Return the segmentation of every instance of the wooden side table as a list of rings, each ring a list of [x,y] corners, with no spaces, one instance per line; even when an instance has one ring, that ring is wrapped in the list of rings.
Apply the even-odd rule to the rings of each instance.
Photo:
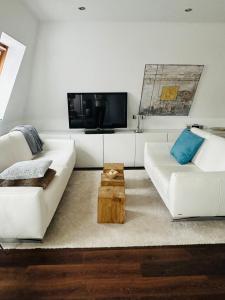
[[[125,188],[120,186],[102,186],[104,187],[99,187],[98,204],[98,223],[118,223],[123,224],[125,221]]]
[[[125,194],[124,166],[124,164],[116,164],[106,163],[104,165],[103,174],[101,174],[101,185],[98,192],[98,223],[116,223],[123,224],[125,221],[125,203],[126,199]],[[117,170],[119,173],[115,179],[109,179],[106,174],[112,169]]]

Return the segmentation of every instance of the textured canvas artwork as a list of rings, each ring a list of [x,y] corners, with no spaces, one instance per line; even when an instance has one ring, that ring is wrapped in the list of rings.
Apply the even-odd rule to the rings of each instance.
[[[204,66],[202,65],[175,65],[153,64],[147,64],[145,67],[142,94],[139,113],[144,115],[187,116],[189,113],[194,97]]]

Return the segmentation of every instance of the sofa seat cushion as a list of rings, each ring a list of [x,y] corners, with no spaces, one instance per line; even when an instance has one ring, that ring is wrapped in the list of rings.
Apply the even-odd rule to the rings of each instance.
[[[198,167],[191,163],[184,165],[171,166],[173,165],[156,165],[152,167],[151,168],[151,175],[154,182],[160,194],[163,198],[164,199],[169,199],[168,193],[169,191],[169,187],[171,176],[173,173],[178,172],[201,172],[201,171]],[[168,203],[165,204],[168,206]]]
[[[48,151],[44,151],[40,154],[36,156],[35,155],[35,160],[40,159],[45,159],[52,160],[51,168],[54,169],[58,166],[62,166],[66,167],[70,166],[71,163],[73,163],[74,157],[74,153],[75,152],[63,150],[65,151],[59,150],[46,150]]]

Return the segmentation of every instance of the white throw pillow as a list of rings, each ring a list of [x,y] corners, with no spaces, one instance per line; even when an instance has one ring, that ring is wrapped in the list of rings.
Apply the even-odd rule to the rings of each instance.
[[[18,162],[8,168],[1,173],[0,174],[0,179],[5,180],[15,180],[24,179],[39,178],[44,177],[45,174],[52,162],[52,160],[46,160],[42,159],[44,160],[38,160],[24,161]]]

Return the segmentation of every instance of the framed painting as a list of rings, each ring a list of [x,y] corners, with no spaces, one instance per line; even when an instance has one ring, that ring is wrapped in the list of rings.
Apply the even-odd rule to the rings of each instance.
[[[140,114],[145,115],[174,116],[188,116],[198,85],[204,66],[202,65],[177,65],[155,64],[146,64],[145,67],[143,83],[142,93],[139,111]]]

